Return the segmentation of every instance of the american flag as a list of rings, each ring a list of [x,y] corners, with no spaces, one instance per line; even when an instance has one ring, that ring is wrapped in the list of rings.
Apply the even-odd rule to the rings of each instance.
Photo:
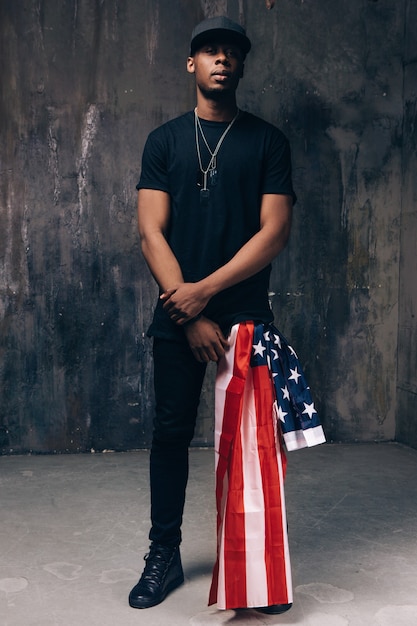
[[[230,347],[225,356],[219,363],[216,381],[215,434],[216,468],[217,542],[217,559],[213,573],[209,604],[217,603],[219,609],[259,607],[275,604],[287,604],[292,602],[292,588],[284,490],[286,461],[282,440],[284,436],[288,450],[323,442],[324,437],[307,384],[296,354],[276,328],[270,325],[248,323],[235,324],[230,335]],[[307,431],[314,434],[303,435]]]
[[[282,334],[272,325],[259,324],[254,327],[253,349],[250,366],[267,366],[271,373],[275,391],[274,409],[280,424],[286,447],[288,451],[317,445],[325,442],[325,437],[303,369],[295,351]]]

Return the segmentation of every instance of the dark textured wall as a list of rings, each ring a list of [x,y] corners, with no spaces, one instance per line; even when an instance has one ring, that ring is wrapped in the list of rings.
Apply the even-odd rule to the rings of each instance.
[[[397,426],[396,433],[398,441],[417,447],[417,51],[416,47],[417,35],[417,2],[409,1],[407,5],[406,25],[404,82],[404,117],[403,140],[403,190],[401,235],[398,350]]]
[[[190,31],[199,18],[225,12],[245,24],[253,44],[240,90],[239,103],[283,128],[293,148],[294,178],[298,197],[291,243],[275,264],[270,293],[278,327],[290,338],[304,363],[330,439],[343,440],[384,440],[394,438],[397,401],[403,421],[397,425],[403,441],[407,441],[406,422],[417,432],[415,365],[415,273],[408,264],[415,263],[416,218],[415,207],[415,73],[410,42],[406,53],[405,24],[414,12],[415,0],[320,0],[278,0],[269,12],[262,0],[170,1],[166,0],[1,0],[0,219],[0,446],[3,451],[74,451],[135,448],[149,444],[152,403],[151,345],[145,335],[157,291],[140,255],[137,235],[135,186],[140,170],[140,155],[148,132],[162,122],[194,106],[194,84],[184,69]],[[196,443],[212,442],[211,402],[214,371],[211,367],[203,395]],[[397,400],[397,330],[400,317],[400,352]]]

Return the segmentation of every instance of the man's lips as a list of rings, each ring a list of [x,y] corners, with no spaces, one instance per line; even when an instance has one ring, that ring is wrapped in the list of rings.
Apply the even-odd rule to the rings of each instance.
[[[227,73],[217,73],[212,75],[213,80],[214,82],[219,84],[228,83],[231,79],[231,75]]]
[[[229,78],[231,77],[231,73],[226,71],[220,71],[216,72],[213,72],[212,76],[223,78]]]

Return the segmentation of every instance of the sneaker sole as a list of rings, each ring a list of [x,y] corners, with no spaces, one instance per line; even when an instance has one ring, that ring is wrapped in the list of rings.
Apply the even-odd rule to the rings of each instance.
[[[257,607],[256,610],[257,611],[264,614],[274,615],[278,615],[283,613],[286,612],[292,608],[292,603],[291,603],[287,605],[286,605],[264,606],[266,607]]]
[[[182,576],[176,579],[175,579],[169,584],[165,590],[163,595],[158,597],[157,599],[149,600],[148,602],[144,601],[136,602],[129,598],[129,605],[133,608],[141,609],[150,608],[158,605],[164,601],[168,594],[178,587],[184,583],[184,576]]]

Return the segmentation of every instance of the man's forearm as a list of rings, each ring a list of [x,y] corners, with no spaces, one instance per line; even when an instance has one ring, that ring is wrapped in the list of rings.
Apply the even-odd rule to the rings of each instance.
[[[162,233],[154,233],[153,235],[141,238],[141,250],[147,264],[153,276],[160,288],[161,293],[184,282],[183,276],[180,267],[176,258]]]
[[[166,233],[169,225],[171,210],[169,193],[145,188],[138,191],[138,224],[142,253],[152,274],[159,286],[162,292],[176,285],[183,283],[182,272],[177,260],[166,239]]]
[[[200,281],[201,290],[210,297],[254,275],[271,263],[274,258],[282,251],[285,246],[288,238],[284,236],[275,241],[271,241],[263,237],[261,232],[259,232],[239,250],[231,260],[208,276]]]

